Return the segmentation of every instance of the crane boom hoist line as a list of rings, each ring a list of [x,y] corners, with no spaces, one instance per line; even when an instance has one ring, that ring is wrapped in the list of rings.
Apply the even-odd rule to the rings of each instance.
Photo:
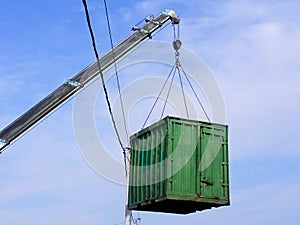
[[[100,72],[97,65],[97,61],[95,61],[73,77],[65,82],[54,91],[11,123],[2,130],[0,132],[0,153],[11,144],[46,117],[52,112],[77,93],[88,84],[94,80],[98,76]],[[133,49],[148,38],[151,38],[153,33],[160,28],[167,22],[171,20],[173,24],[178,24],[180,20],[179,18],[173,10],[165,10],[156,17],[149,17],[144,21],[146,22],[141,28],[135,27],[133,28],[134,32],[130,36],[126,38],[112,49],[102,56],[99,60],[103,72],[116,62],[122,58]]]

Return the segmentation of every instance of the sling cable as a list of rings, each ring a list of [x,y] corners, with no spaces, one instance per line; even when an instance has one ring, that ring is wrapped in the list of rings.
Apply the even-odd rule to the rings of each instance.
[[[174,80],[176,73],[178,74],[180,86],[182,94],[182,97],[184,105],[186,116],[188,119],[190,116],[189,111],[187,106],[186,95],[185,91],[184,90],[183,80],[181,72],[182,72],[187,82],[203,112],[206,118],[210,123],[211,121],[203,105],[200,100],[200,99],[195,90],[190,79],[187,74],[183,68],[181,63],[180,60],[180,53],[179,51],[182,45],[182,43],[180,39],[180,28],[179,23],[180,21],[177,17],[177,20],[172,20],[173,32],[173,36],[174,36],[172,44],[173,48],[175,52],[175,62],[171,69],[169,73],[152,106],[150,109],[145,121],[144,122],[142,126],[142,130],[145,127],[155,107],[162,95],[163,91],[166,87],[169,80],[171,78],[169,87],[168,88],[166,96],[162,109],[160,117],[160,119],[162,119],[165,113],[165,111],[168,100],[172,87],[174,83]]]

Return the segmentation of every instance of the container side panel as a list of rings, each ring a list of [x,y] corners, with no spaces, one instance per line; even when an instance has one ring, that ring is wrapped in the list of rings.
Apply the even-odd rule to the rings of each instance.
[[[166,175],[165,160],[166,137],[166,125],[160,122],[155,126],[151,126],[152,129],[148,128],[142,132],[136,134],[131,137],[131,155],[129,185],[130,183],[129,192],[129,206],[140,204],[144,203],[146,201],[150,201],[154,200],[158,198],[162,198],[165,193],[165,179]]]
[[[166,124],[163,125],[165,126],[161,126],[160,135],[160,144],[161,142],[160,148],[160,152],[159,156],[160,158],[160,162],[158,165],[159,171],[156,173],[159,174],[159,183],[156,183],[159,185],[160,189],[159,195],[157,196],[166,196],[166,186],[167,180],[166,182],[167,176],[167,156],[168,142],[167,144],[168,136],[168,130]]]
[[[147,147],[147,142],[149,134],[147,132],[146,134],[142,139],[142,149],[138,149],[139,153],[141,156],[141,166],[140,164],[141,172],[141,185],[140,183],[141,189],[141,198],[140,196],[141,201],[145,199],[146,193],[146,159]]]
[[[196,124],[188,123],[184,123],[184,121],[171,119],[169,123],[170,129],[172,129],[172,135],[169,139],[169,142],[172,143],[172,149],[168,152],[172,153],[171,162],[172,167],[170,169],[172,176],[168,180],[173,185],[170,185],[171,189],[168,189],[168,194],[180,196],[186,196],[195,197],[197,193],[197,166],[196,164],[197,160],[196,156],[197,142],[197,128]]]
[[[151,199],[155,197],[155,185],[154,187],[155,179],[155,166],[150,164],[152,164],[155,163],[157,147],[156,144],[156,136],[158,135],[154,135],[151,139],[150,143],[150,147],[151,151],[150,152],[149,165],[151,165],[149,173],[149,198],[151,198]]]

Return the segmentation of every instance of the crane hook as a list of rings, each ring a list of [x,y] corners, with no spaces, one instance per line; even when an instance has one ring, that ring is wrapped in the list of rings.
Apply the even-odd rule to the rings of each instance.
[[[181,41],[177,39],[178,40],[173,41],[173,47],[175,51],[177,51],[181,48],[182,42]]]

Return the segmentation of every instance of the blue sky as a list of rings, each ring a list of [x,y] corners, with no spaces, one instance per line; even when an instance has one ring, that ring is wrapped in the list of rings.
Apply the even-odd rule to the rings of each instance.
[[[158,223],[163,224],[209,224],[252,225],[279,224],[296,225],[300,221],[299,212],[300,191],[299,160],[299,133],[298,128],[300,107],[298,103],[300,92],[299,86],[300,30],[299,2],[295,0],[279,1],[230,0],[226,1],[196,1],[159,0],[155,1],[108,1],[114,42],[117,43],[130,34],[130,28],[150,13],[157,14],[165,8],[172,8],[182,17],[181,38],[185,47],[191,50],[205,61],[214,73],[222,90],[226,107],[227,123],[230,127],[230,158],[231,206],[184,216],[149,213],[141,213],[143,225]],[[1,178],[0,183],[0,212],[1,224],[15,225],[56,224],[109,224],[113,225],[124,221],[125,188],[104,179],[93,171],[83,159],[76,145],[72,124],[72,101],[70,101],[6,150],[0,157]],[[81,1],[12,1],[1,2],[0,13],[1,40],[0,45],[0,127],[2,128],[94,60],[90,39],[86,24]],[[100,53],[104,53],[110,47],[102,2],[89,0],[92,21]],[[115,148],[112,153],[117,159],[122,160],[121,150],[117,148],[115,137],[111,133],[107,144]],[[98,129],[111,130],[106,111],[102,110],[97,121],[104,120]],[[155,36],[156,40],[172,41],[172,33],[169,27]]]

